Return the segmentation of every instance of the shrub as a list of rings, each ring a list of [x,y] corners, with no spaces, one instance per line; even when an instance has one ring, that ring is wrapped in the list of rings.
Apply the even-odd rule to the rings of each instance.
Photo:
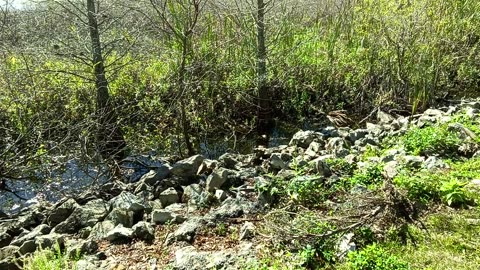
[[[381,247],[374,243],[374,244],[368,246],[362,250],[349,253],[348,258],[347,264],[349,269],[356,270],[405,270],[410,269],[409,264],[405,262],[394,256],[390,255]]]
[[[406,151],[411,154],[416,155],[434,155],[451,156],[456,153],[460,140],[456,134],[447,130],[448,124],[444,124],[440,126],[430,126],[423,128],[414,128],[409,130],[401,139]]]

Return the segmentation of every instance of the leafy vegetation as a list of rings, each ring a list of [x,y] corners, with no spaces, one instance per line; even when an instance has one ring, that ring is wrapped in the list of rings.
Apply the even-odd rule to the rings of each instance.
[[[58,244],[52,249],[42,249],[38,250],[30,256],[25,259],[23,263],[23,269],[28,270],[60,270],[69,269],[76,270],[76,263],[80,258],[78,254],[72,257],[63,252]]]

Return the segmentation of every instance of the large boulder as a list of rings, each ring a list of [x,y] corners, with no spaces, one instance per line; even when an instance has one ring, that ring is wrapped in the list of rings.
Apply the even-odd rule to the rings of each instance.
[[[310,131],[298,131],[298,132],[294,134],[289,144],[291,146],[296,146],[304,148],[308,148],[311,143],[315,140],[319,140],[323,138],[323,134],[318,132]]]
[[[171,173],[176,176],[189,179],[195,177],[198,170],[205,158],[201,155],[196,155],[189,158],[180,161],[174,164],[171,170]]]

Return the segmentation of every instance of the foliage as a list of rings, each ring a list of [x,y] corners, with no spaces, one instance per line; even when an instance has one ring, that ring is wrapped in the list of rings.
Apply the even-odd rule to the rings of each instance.
[[[398,186],[406,190],[409,198],[413,200],[417,200],[425,203],[435,201],[441,201],[450,206],[454,206],[459,207],[473,204],[478,195],[474,192],[469,190],[466,186],[468,182],[480,176],[477,169],[480,168],[480,159],[476,158],[463,161],[457,161],[450,164],[451,168],[446,170],[428,171],[424,170],[415,172],[404,170],[399,175],[394,178],[394,183]]]
[[[349,269],[356,270],[406,270],[410,269],[409,264],[400,259],[395,256],[388,254],[388,252],[377,244],[373,244],[368,246],[362,250],[349,253],[348,256],[348,260],[347,264]]]
[[[51,270],[76,269],[75,262],[79,260],[81,256],[76,255],[72,258],[60,249],[60,245],[56,244],[53,249],[41,249],[37,251],[31,256],[25,259],[23,269],[28,270]]]
[[[348,182],[352,185],[360,185],[373,188],[378,184],[382,182],[384,178],[382,173],[383,171],[383,164],[379,163],[380,164],[375,164],[371,163],[373,164],[369,164],[366,167],[357,169],[353,175],[353,176],[348,179]]]
[[[455,132],[447,131],[448,124],[444,124],[439,126],[430,126],[423,128],[413,128],[408,130],[401,140],[407,152],[416,155],[424,155],[426,156],[433,155],[450,156],[456,153],[460,140]]]

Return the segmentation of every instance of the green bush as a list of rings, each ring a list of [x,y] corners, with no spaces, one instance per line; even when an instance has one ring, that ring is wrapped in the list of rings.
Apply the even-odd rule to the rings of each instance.
[[[409,130],[401,139],[406,151],[411,154],[416,155],[432,155],[451,156],[457,153],[456,152],[460,141],[456,133],[447,130],[448,124],[444,124],[440,126],[430,126],[423,128],[414,128]]]
[[[374,243],[374,244],[368,246],[362,250],[349,253],[347,263],[349,269],[356,270],[406,270],[410,269],[409,264],[394,256],[388,254],[386,250]]]
[[[371,164],[367,166],[367,167],[359,169],[356,170],[353,176],[348,179],[348,180],[351,184],[352,185],[362,185],[368,187],[373,188],[378,184],[382,182],[384,178],[382,173],[383,171],[383,164]]]

